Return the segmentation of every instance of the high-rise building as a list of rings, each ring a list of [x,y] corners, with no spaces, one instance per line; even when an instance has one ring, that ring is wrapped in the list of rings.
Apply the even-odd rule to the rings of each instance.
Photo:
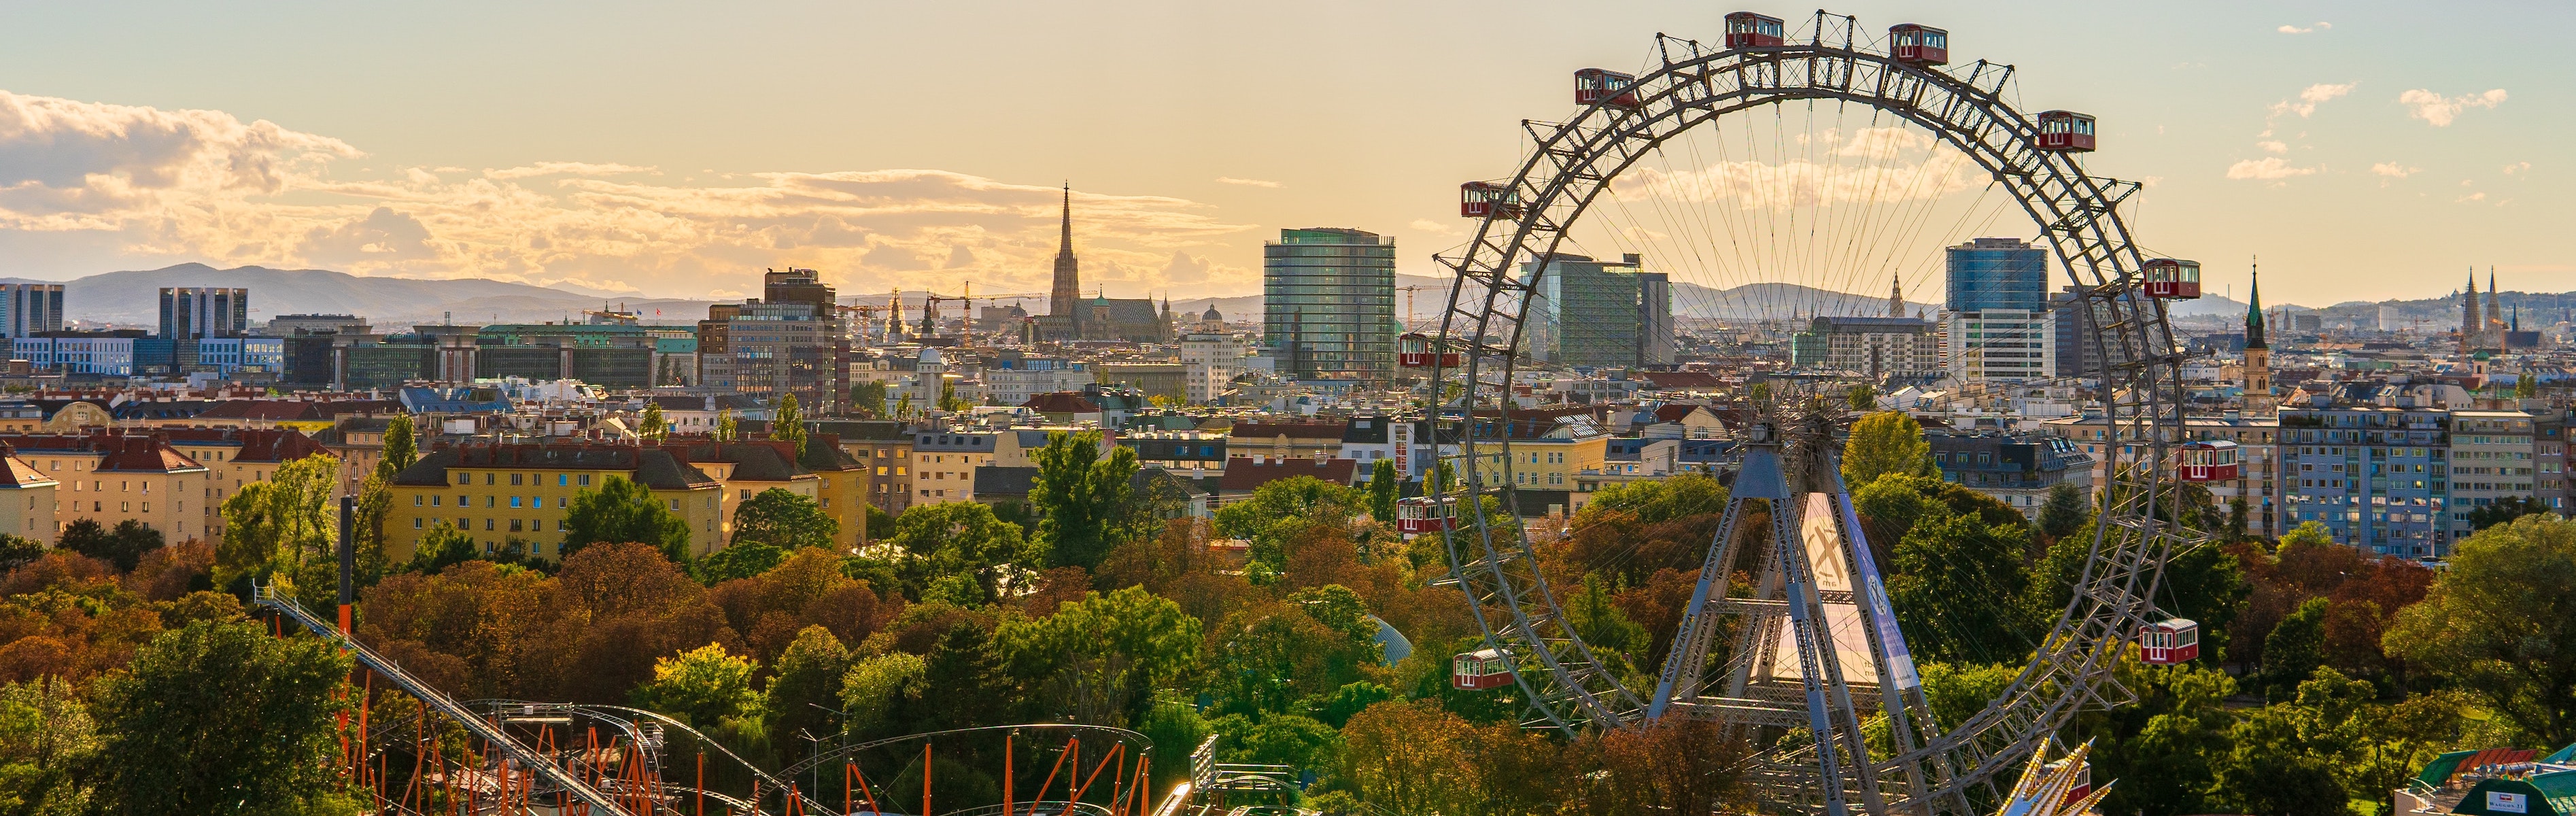
[[[736,304],[711,304],[709,318],[699,323],[697,336],[700,381],[707,386],[732,389],[774,405],[781,396],[793,394],[808,415],[830,414],[846,397],[849,387],[850,339],[837,315],[834,290],[809,268],[766,272],[762,299]]]
[[[1543,267],[1537,261],[1523,264],[1523,278],[1537,277],[1523,334],[1523,346],[1534,360],[1572,366],[1626,367],[1672,363],[1672,345],[1669,276],[1641,271],[1640,255],[1631,253],[1618,262],[1600,261],[1582,255],[1562,254],[1551,256]]]
[[[1942,322],[1947,368],[1953,377],[1963,381],[2023,381],[2056,376],[2057,315],[2049,303],[2046,250],[2015,238],[1979,238],[1947,249],[1947,298]]]
[[[1394,378],[1396,336],[1402,331],[1395,315],[1395,239],[1352,228],[1282,229],[1280,241],[1264,243],[1265,342],[1286,373],[1305,379],[1390,381]]]
[[[246,334],[248,324],[247,313],[248,290],[244,288],[165,287],[160,289],[159,336],[175,340],[240,337]]]
[[[0,284],[0,337],[12,338],[29,337],[45,332],[61,331],[63,327],[63,284]]]

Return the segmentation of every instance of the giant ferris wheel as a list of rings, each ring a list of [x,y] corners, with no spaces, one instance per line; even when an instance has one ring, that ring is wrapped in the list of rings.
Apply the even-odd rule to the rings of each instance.
[[[1768,805],[1807,812],[1964,812],[2081,710],[2130,701],[2111,671],[2134,637],[2161,624],[2153,602],[2166,558],[2201,540],[2173,522],[2187,455],[2177,355],[2162,299],[2197,296],[2198,265],[2151,257],[2134,241],[2121,209],[2138,184],[2088,174],[2081,157],[2095,146],[2094,118],[2067,111],[2023,112],[2012,66],[1981,61],[1950,66],[1946,31],[1912,23],[1864,33],[1855,19],[1821,13],[1794,34],[1777,17],[1730,13],[1720,45],[1659,35],[1650,62],[1632,74],[1592,68],[1574,74],[1577,109],[1567,122],[1523,122],[1528,153],[1511,178],[1463,185],[1462,214],[1475,220],[1468,243],[1438,258],[1457,275],[1437,334],[1413,336],[1401,359],[1427,376],[1440,424],[1458,435],[1453,467],[1412,510],[1444,533],[1452,575],[1483,627],[1489,649],[1470,657],[1528,708],[1527,724],[1579,732],[1678,717],[1715,721],[1754,748],[1747,775]],[[2067,319],[2104,422],[2109,469],[2089,556],[2065,606],[2011,684],[1982,710],[1957,722],[1936,722],[1837,466],[1836,412],[1789,400],[1763,410],[1736,437],[1740,460],[1729,502],[1664,665],[1653,676],[1616,670],[1577,632],[1566,611],[1569,588],[1551,586],[1516,510],[1540,468],[1523,461],[1535,445],[1515,442],[1515,373],[1531,359],[1581,344],[1535,335],[1575,331],[1564,258],[1666,269],[1678,300],[1755,325],[1861,310],[1838,293],[1892,290],[1885,313],[1903,315],[1907,284],[1939,279],[1939,246],[1969,234],[2012,229],[2027,216],[2027,234],[2066,271]],[[1873,749],[1863,721],[1884,717],[1887,742]]]

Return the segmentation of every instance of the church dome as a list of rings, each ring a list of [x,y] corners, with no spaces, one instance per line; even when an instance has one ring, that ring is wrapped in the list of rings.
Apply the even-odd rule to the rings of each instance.
[[[1212,304],[1201,316],[1202,321],[1214,322],[1218,322],[1222,320],[1222,316],[1217,308]]]

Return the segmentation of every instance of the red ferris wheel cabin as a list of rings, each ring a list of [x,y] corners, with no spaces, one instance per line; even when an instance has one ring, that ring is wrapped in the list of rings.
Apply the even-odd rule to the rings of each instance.
[[[2059,110],[2042,111],[2037,116],[2040,134],[2038,149],[2061,152],[2092,152],[2095,148],[2096,118],[2088,114]]]
[[[1632,75],[1595,68],[1587,68],[1575,72],[1576,88],[1575,100],[1579,104],[1588,105],[1596,103],[1626,108],[1635,108],[1640,105],[1633,89],[1634,79]]]
[[[1945,30],[1928,26],[1908,23],[1889,28],[1890,54],[1896,60],[1906,64],[1922,66],[1938,66],[1947,64],[1947,35]]]
[[[1785,28],[1782,19],[1751,12],[1732,12],[1724,17],[1725,43],[1726,48],[1773,46],[1783,45],[1785,40]]]

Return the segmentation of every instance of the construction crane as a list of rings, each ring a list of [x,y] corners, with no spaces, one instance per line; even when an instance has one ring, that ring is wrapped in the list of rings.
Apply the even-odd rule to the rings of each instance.
[[[1415,285],[1398,287],[1397,290],[1404,293],[1404,311],[1401,320],[1410,330],[1416,320],[1414,305],[1414,293],[1418,290],[1430,289],[1435,291],[1444,287],[1432,286]]]

